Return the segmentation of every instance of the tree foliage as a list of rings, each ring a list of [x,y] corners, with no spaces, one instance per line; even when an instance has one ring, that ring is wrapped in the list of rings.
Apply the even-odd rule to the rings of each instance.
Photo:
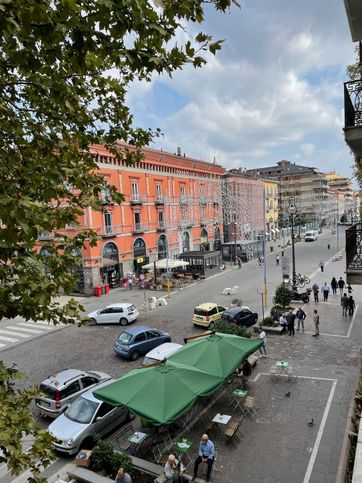
[[[80,231],[71,237],[56,232],[69,225],[76,226],[86,207],[101,209],[99,194],[106,182],[95,172],[96,161],[88,150],[91,144],[102,143],[118,158],[130,163],[141,156],[140,148],[159,133],[133,127],[133,117],[126,103],[127,87],[133,82],[141,80],[150,81],[153,74],[171,74],[187,64],[199,67],[206,63],[205,54],[219,51],[222,42],[203,32],[192,32],[183,44],[176,41],[178,30],[203,23],[207,3],[222,13],[227,11],[236,0],[163,0],[154,3],[146,0],[0,0],[0,233],[0,318],[21,316],[28,320],[48,320],[55,323],[79,321],[80,304],[72,300],[63,308],[53,300],[61,288],[70,293],[75,281],[66,268],[76,262],[75,255],[83,245],[95,243],[97,233]],[[32,420],[25,410],[35,390],[16,392],[14,385],[19,374],[13,369],[2,367],[0,422],[2,448],[10,469],[16,473],[27,467],[35,468],[33,462],[38,458],[47,465],[48,460],[47,439],[40,434],[27,457],[22,453],[20,439],[21,433],[37,435]],[[37,248],[39,236],[44,232],[54,234],[54,238],[42,243],[46,250],[41,257]],[[118,139],[128,143],[136,149],[121,151],[117,148]],[[114,202],[121,202],[122,195],[109,187]]]
[[[279,305],[283,307],[288,307],[290,303],[293,298],[293,295],[291,291],[285,284],[280,284],[276,289],[275,294],[273,299],[273,303]]]

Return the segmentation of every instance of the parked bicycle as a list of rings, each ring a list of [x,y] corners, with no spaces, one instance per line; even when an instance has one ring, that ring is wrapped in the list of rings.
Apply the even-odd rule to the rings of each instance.
[[[301,288],[310,283],[310,279],[307,277],[299,273],[299,274],[296,275],[296,282],[295,280],[296,285],[300,287]],[[293,281],[292,277],[289,281],[289,285],[292,286],[293,286]]]

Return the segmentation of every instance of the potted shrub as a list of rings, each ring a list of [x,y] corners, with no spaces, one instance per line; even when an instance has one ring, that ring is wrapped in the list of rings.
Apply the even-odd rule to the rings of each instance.
[[[210,329],[217,332],[236,335],[243,337],[250,338],[251,336],[250,332],[246,328],[238,326],[236,324],[220,320],[215,322],[214,322],[210,325]]]
[[[95,447],[92,452],[91,463],[90,469],[102,475],[110,477],[114,479],[116,475],[119,468],[122,467],[129,473],[132,471],[132,461],[129,455],[124,453],[121,453],[114,451],[113,446],[109,442],[103,441],[99,441]]]

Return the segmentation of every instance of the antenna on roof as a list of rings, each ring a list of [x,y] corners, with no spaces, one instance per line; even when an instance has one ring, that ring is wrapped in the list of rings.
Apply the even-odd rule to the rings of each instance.
[[[216,156],[214,156],[213,164],[216,164]]]

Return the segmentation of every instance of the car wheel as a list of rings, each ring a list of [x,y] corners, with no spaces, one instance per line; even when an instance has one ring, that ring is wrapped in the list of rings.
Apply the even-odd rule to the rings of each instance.
[[[94,318],[90,318],[90,323],[88,324],[92,326],[97,325],[97,320]]]
[[[126,326],[128,324],[128,320],[127,319],[123,317],[124,318],[121,318],[119,322],[121,326]]]
[[[137,351],[134,351],[131,355],[131,360],[134,361],[138,359],[140,355],[141,354]]]

